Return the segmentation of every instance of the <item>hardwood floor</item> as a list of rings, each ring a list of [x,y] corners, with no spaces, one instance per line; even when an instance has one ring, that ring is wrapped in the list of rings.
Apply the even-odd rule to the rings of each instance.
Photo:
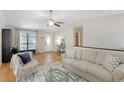
[[[9,63],[5,63],[1,65],[0,68],[0,82],[14,82],[15,80],[15,78],[13,74],[11,69],[10,68],[10,64]]]
[[[56,62],[60,60],[61,60],[61,54],[60,53],[49,51],[51,52],[40,53],[33,56],[35,60],[36,59],[41,65],[44,65],[50,63]]]
[[[61,54],[58,54],[60,53],[49,51],[51,52],[40,53],[33,55],[33,58],[37,60],[40,64],[41,65],[45,65],[50,63],[59,62],[57,61],[61,60]],[[15,82],[16,80],[15,76],[13,74],[11,69],[10,68],[10,63],[7,63],[0,65],[0,82]]]

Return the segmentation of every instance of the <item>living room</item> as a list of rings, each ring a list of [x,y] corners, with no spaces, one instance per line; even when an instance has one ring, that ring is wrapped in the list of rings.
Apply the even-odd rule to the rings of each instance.
[[[124,70],[124,49],[123,42],[124,26],[123,28],[124,20],[124,8],[122,0],[71,0],[73,1],[67,0],[29,0],[1,0],[0,3],[0,83],[0,92],[25,93],[29,92],[32,93],[36,92],[39,93],[43,92],[48,93],[54,92],[55,93],[62,93],[66,92],[76,93],[76,92],[80,93],[84,92],[89,93],[105,93],[109,92],[116,93],[123,92]]]
[[[98,70],[96,66],[95,66],[98,71],[101,71],[102,74],[94,77],[98,77],[101,79],[97,79],[86,77],[81,73],[82,69],[80,69],[80,65],[85,68],[87,73],[89,68],[85,67],[95,64],[88,63],[78,64],[78,61],[81,61],[83,59],[92,61],[94,55],[97,55],[95,59],[96,65],[97,56],[101,57],[104,53],[99,55],[99,51],[107,53],[104,57],[104,62],[106,57],[111,56],[114,58],[123,56],[123,52],[124,46],[123,42],[124,26],[123,28],[124,20],[124,10],[2,10],[0,13],[0,25],[1,29],[0,34],[0,41],[1,45],[0,48],[0,52],[1,74],[1,81],[7,82],[8,81],[12,82],[13,81],[20,81],[24,82],[29,81],[33,81],[34,77],[36,77],[34,81],[43,82],[52,82],[48,78],[43,80],[39,79],[39,81],[37,79],[44,75],[39,76],[31,76],[35,73],[44,73],[42,72],[38,72],[41,67],[44,67],[48,69],[48,65],[52,66],[50,67],[57,65],[55,69],[60,69],[54,72],[54,73],[60,70],[61,66],[64,62],[65,67],[64,72],[66,69],[69,74],[71,69],[72,78],[71,80],[69,75],[62,72],[56,78],[59,82],[63,81],[67,82],[71,81],[92,81],[90,82],[98,81],[102,81],[102,82],[106,81],[110,82],[115,81],[124,81],[123,68],[123,58],[119,58],[121,59],[120,63],[116,60],[118,63],[115,67],[109,68],[106,66],[102,66]],[[27,51],[31,51],[34,59],[36,59],[40,64],[34,64],[34,62],[26,67],[24,67],[29,69],[19,71],[20,67],[18,67],[17,61],[12,61],[14,60],[13,55],[19,52],[23,52]],[[5,44],[9,50],[11,56],[7,58],[2,59],[5,53],[10,54],[7,52],[5,52],[3,46]],[[77,72],[73,71],[73,69],[68,67],[68,65],[75,65],[79,66]],[[5,31],[10,31],[10,35],[3,38],[3,32],[7,32]],[[65,53],[69,55],[66,56],[71,59],[63,58]],[[12,50],[16,50],[16,53],[11,54]],[[105,74],[107,78],[100,77]],[[5,79],[6,76],[9,72],[9,77]],[[10,68],[11,64],[14,68],[12,67],[10,72]],[[117,68],[120,70],[113,71]],[[84,51],[87,55],[83,55]],[[84,56],[88,58],[88,59],[83,58]],[[106,70],[108,74],[104,73]],[[116,74],[110,74],[110,72],[114,73]],[[88,53],[84,50],[87,49]],[[92,72],[89,73],[96,75]],[[113,55],[107,55],[111,53]],[[101,66],[104,63],[100,63]],[[24,78],[28,78],[25,81]],[[62,64],[57,64],[61,62]],[[105,69],[104,71],[100,69]],[[8,73],[3,73],[6,71]],[[58,80],[60,76],[60,81]],[[47,77],[48,71],[46,75]],[[15,76],[12,75],[15,74]],[[76,77],[73,76],[76,75]],[[98,73],[100,72],[95,72]]]

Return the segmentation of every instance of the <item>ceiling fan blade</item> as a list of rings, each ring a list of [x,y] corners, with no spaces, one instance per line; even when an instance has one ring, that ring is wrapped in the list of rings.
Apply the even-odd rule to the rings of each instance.
[[[54,23],[60,24],[64,24],[64,22],[56,22]]]
[[[51,26],[54,25],[58,27],[62,26],[59,24],[64,24],[64,22],[57,21],[57,22],[53,19],[52,18],[52,12],[54,11],[50,10],[49,9],[50,14],[50,18],[45,20],[47,21],[47,26]]]
[[[56,23],[53,24],[56,25],[58,27],[60,27],[60,25]]]

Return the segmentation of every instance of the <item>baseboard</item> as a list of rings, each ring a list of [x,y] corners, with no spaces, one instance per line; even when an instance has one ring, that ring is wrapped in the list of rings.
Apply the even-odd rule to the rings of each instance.
[[[39,51],[36,53],[42,53],[49,52],[49,51]],[[56,50],[50,50],[50,51],[57,52]]]

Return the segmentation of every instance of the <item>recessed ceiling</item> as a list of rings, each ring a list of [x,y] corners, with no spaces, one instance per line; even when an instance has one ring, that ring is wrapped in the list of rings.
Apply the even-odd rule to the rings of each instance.
[[[45,26],[47,25],[47,19],[49,19],[49,11],[47,10],[2,10],[2,14],[3,14],[5,20],[5,24],[8,25],[14,26],[20,28],[28,29],[43,30],[51,30],[49,29],[55,30],[60,29],[65,26],[73,22],[82,19],[80,20],[91,18],[105,16],[109,15],[118,14],[124,13],[124,11],[122,10],[53,10],[53,14],[52,15],[53,19],[55,19],[55,20],[64,22],[63,26],[61,27],[60,28],[55,26],[49,27]]]

